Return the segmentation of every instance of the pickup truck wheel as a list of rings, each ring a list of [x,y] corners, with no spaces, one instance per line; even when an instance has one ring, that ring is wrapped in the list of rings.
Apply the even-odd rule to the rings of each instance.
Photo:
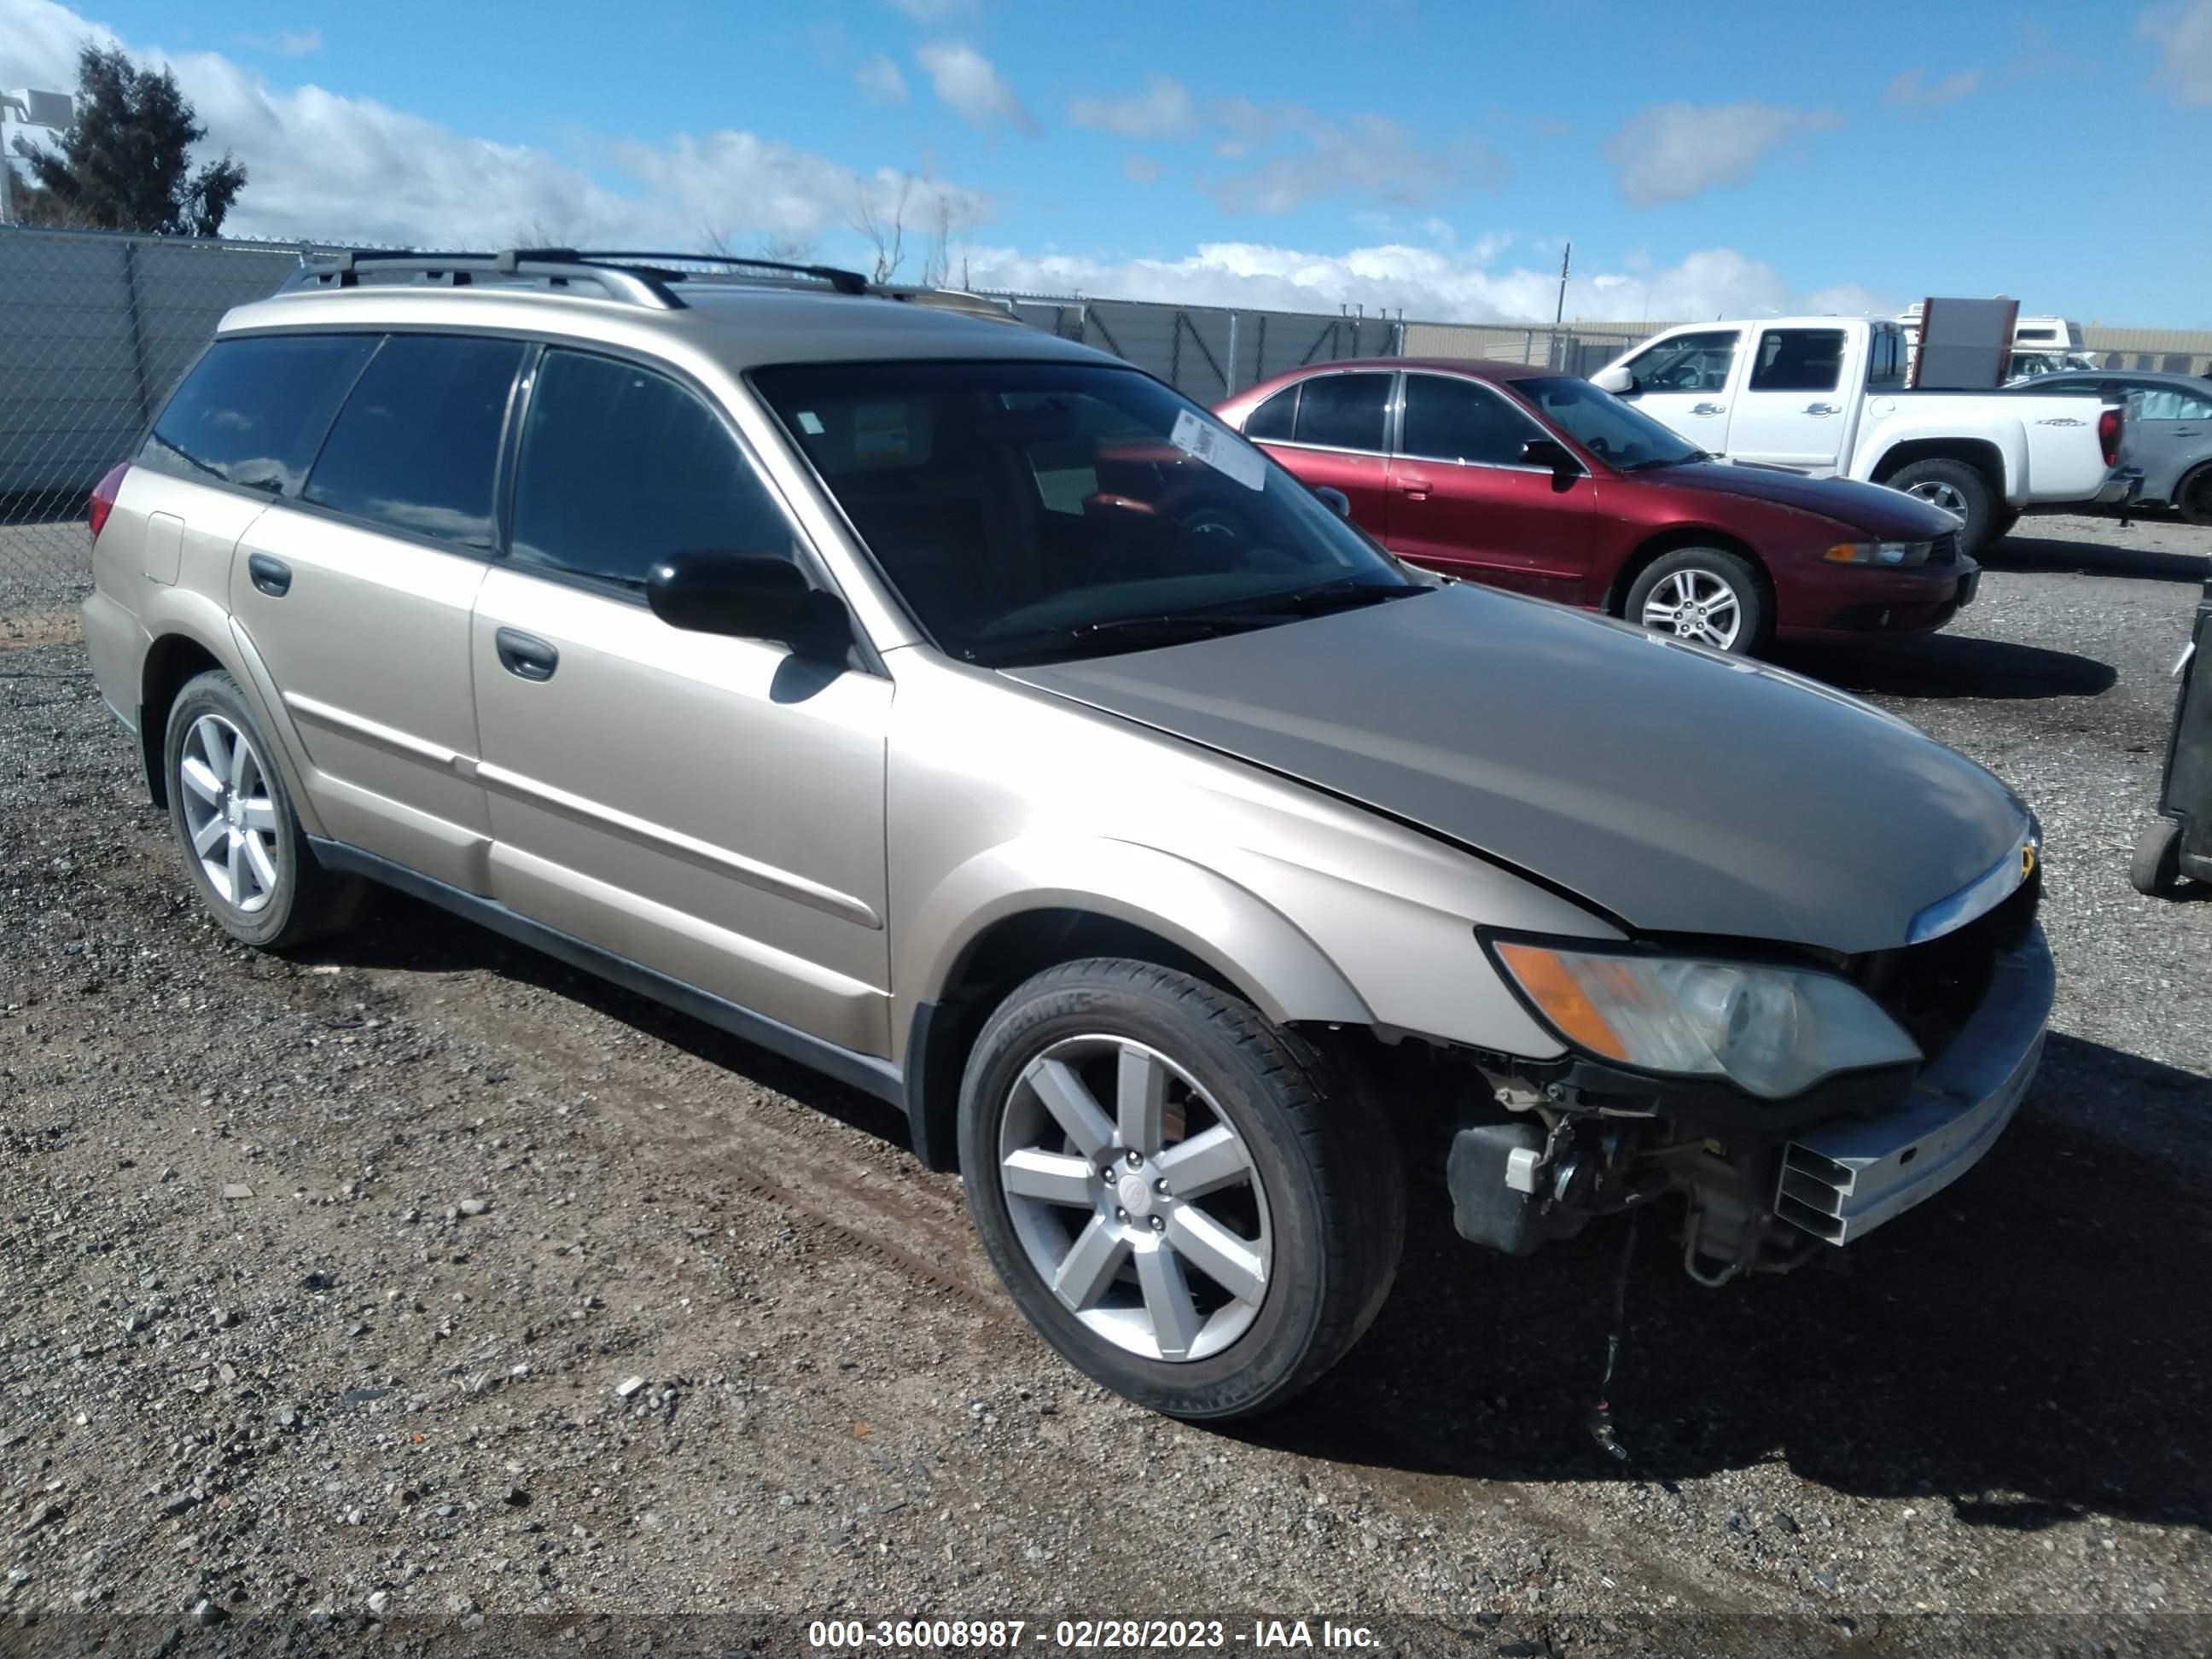
[[[2193,525],[2204,526],[2212,525],[2212,462],[2198,466],[2181,480],[2173,491],[2173,505],[2185,520]]]
[[[222,671],[210,671],[189,681],[169,708],[165,738],[166,782],[171,822],[195,885],[215,919],[233,937],[261,949],[282,950],[343,927],[358,913],[365,889],[358,878],[333,875],[316,861],[293,805],[274,750],[234,680]]]
[[[1716,548],[1686,548],[1664,554],[1640,574],[1628,592],[1624,607],[1625,617],[1649,629],[1740,654],[1755,653],[1765,643],[1771,623],[1762,586],[1753,567],[1738,555]]]
[[[1996,537],[1992,535],[1992,498],[1985,479],[1974,468],[1956,460],[1936,459],[1911,463],[1887,479],[1887,484],[1948,512],[1963,520],[1958,534],[1960,552],[1971,558]]]
[[[1180,972],[1139,962],[1097,957],[1048,969],[1018,988],[991,1017],[969,1056],[959,1103],[959,1159],[972,1215],[991,1262],[1024,1314],[1061,1356],[1094,1379],[1146,1407],[1186,1419],[1219,1421],[1280,1405],[1316,1380],[1352,1347],[1380,1309],[1395,1274],[1405,1226],[1404,1177],[1387,1120],[1312,1048],[1235,997]]]
[[[2021,515],[2021,509],[2006,507],[1993,513],[1986,536],[1985,545],[1993,545],[2010,534],[2017,526]]]

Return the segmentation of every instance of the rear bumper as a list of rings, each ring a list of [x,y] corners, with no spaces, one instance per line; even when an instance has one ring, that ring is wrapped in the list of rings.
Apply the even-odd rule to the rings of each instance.
[[[1938,1060],[1922,1072],[1904,1106],[1876,1118],[1829,1122],[1796,1135],[1785,1148],[1774,1208],[1777,1217],[1832,1244],[1845,1244],[1944,1189],[1979,1160],[2008,1125],[2037,1071],[2055,992],[2055,969],[2039,927],[2021,948],[1999,959],[1984,1002]]]
[[[2136,467],[2114,468],[2093,499],[2096,505],[2107,506],[2132,502],[2142,493],[2144,479],[2142,470]]]

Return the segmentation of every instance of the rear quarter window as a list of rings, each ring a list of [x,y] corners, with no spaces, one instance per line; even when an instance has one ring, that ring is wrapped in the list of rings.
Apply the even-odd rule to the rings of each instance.
[[[229,338],[216,342],[181,382],[155,422],[138,459],[142,464],[185,477],[211,480],[295,496],[336,411],[380,337],[374,335],[315,335]]]

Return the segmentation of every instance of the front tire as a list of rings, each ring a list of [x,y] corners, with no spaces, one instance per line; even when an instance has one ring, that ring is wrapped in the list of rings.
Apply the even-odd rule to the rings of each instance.
[[[972,1215],[993,1267],[1026,1317],[1065,1358],[1092,1378],[1146,1407],[1190,1421],[1235,1419],[1280,1405],[1318,1379],[1352,1346],[1382,1307],[1396,1268],[1406,1220],[1403,1176],[1388,1121],[1313,1049],[1237,998],[1182,973],[1135,961],[1098,957],[1048,969],[1018,988],[990,1018],[970,1054],[959,1103],[959,1158]]]
[[[1752,565],[1740,556],[1721,549],[1699,547],[1678,550],[1662,556],[1640,574],[1628,592],[1624,608],[1626,617],[1656,632],[1668,634],[1735,654],[1753,654],[1765,645],[1771,624],[1763,586]]]
[[[1986,478],[1973,467],[1956,460],[1933,459],[1911,463],[1884,481],[1890,486],[1944,509],[1962,520],[1957,538],[1960,553],[1972,558],[1995,537],[1991,534],[1995,504]]]
[[[275,750],[234,678],[222,671],[209,671],[187,683],[169,710],[164,750],[169,814],[190,874],[207,908],[231,936],[263,950],[283,950],[343,926],[357,912],[363,887],[357,879],[334,876],[316,862],[294,807]]]

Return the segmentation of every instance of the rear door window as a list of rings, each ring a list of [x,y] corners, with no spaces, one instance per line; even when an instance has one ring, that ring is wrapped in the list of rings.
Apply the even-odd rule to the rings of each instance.
[[[1485,386],[1466,380],[1443,375],[1414,374],[1407,374],[1401,452],[1406,457],[1492,465],[1522,465],[1522,447],[1529,440],[1547,435],[1535,423]]]
[[[781,508],[720,416],[699,397],[665,375],[616,359],[550,349],[540,359],[521,436],[509,555],[516,563],[595,580],[639,592],[654,565],[679,554],[726,552],[798,556],[794,535]],[[896,399],[873,399],[854,425],[854,449],[878,466],[927,445],[927,428],[918,430]]]
[[[520,342],[453,336],[394,336],[386,341],[360,374],[314,465],[303,492],[304,500],[401,529],[471,547],[489,548],[495,542],[494,496],[499,450],[511,387],[526,348]]]
[[[212,480],[295,496],[340,404],[380,339],[379,335],[325,335],[231,337],[216,342],[179,386],[155,423],[139,459],[142,464],[185,477]]]
[[[1290,441],[1293,434],[1293,422],[1298,393],[1298,386],[1293,386],[1273,395],[1252,411],[1243,427],[1245,436],[1255,441]]]
[[[1763,330],[1751,370],[1748,389],[1753,392],[1813,392],[1834,391],[1839,385],[1845,337],[1842,330],[1785,328]]]
[[[1302,382],[1294,428],[1296,442],[1335,448],[1381,453],[1384,448],[1391,376],[1383,373],[1349,373],[1319,375]]]

